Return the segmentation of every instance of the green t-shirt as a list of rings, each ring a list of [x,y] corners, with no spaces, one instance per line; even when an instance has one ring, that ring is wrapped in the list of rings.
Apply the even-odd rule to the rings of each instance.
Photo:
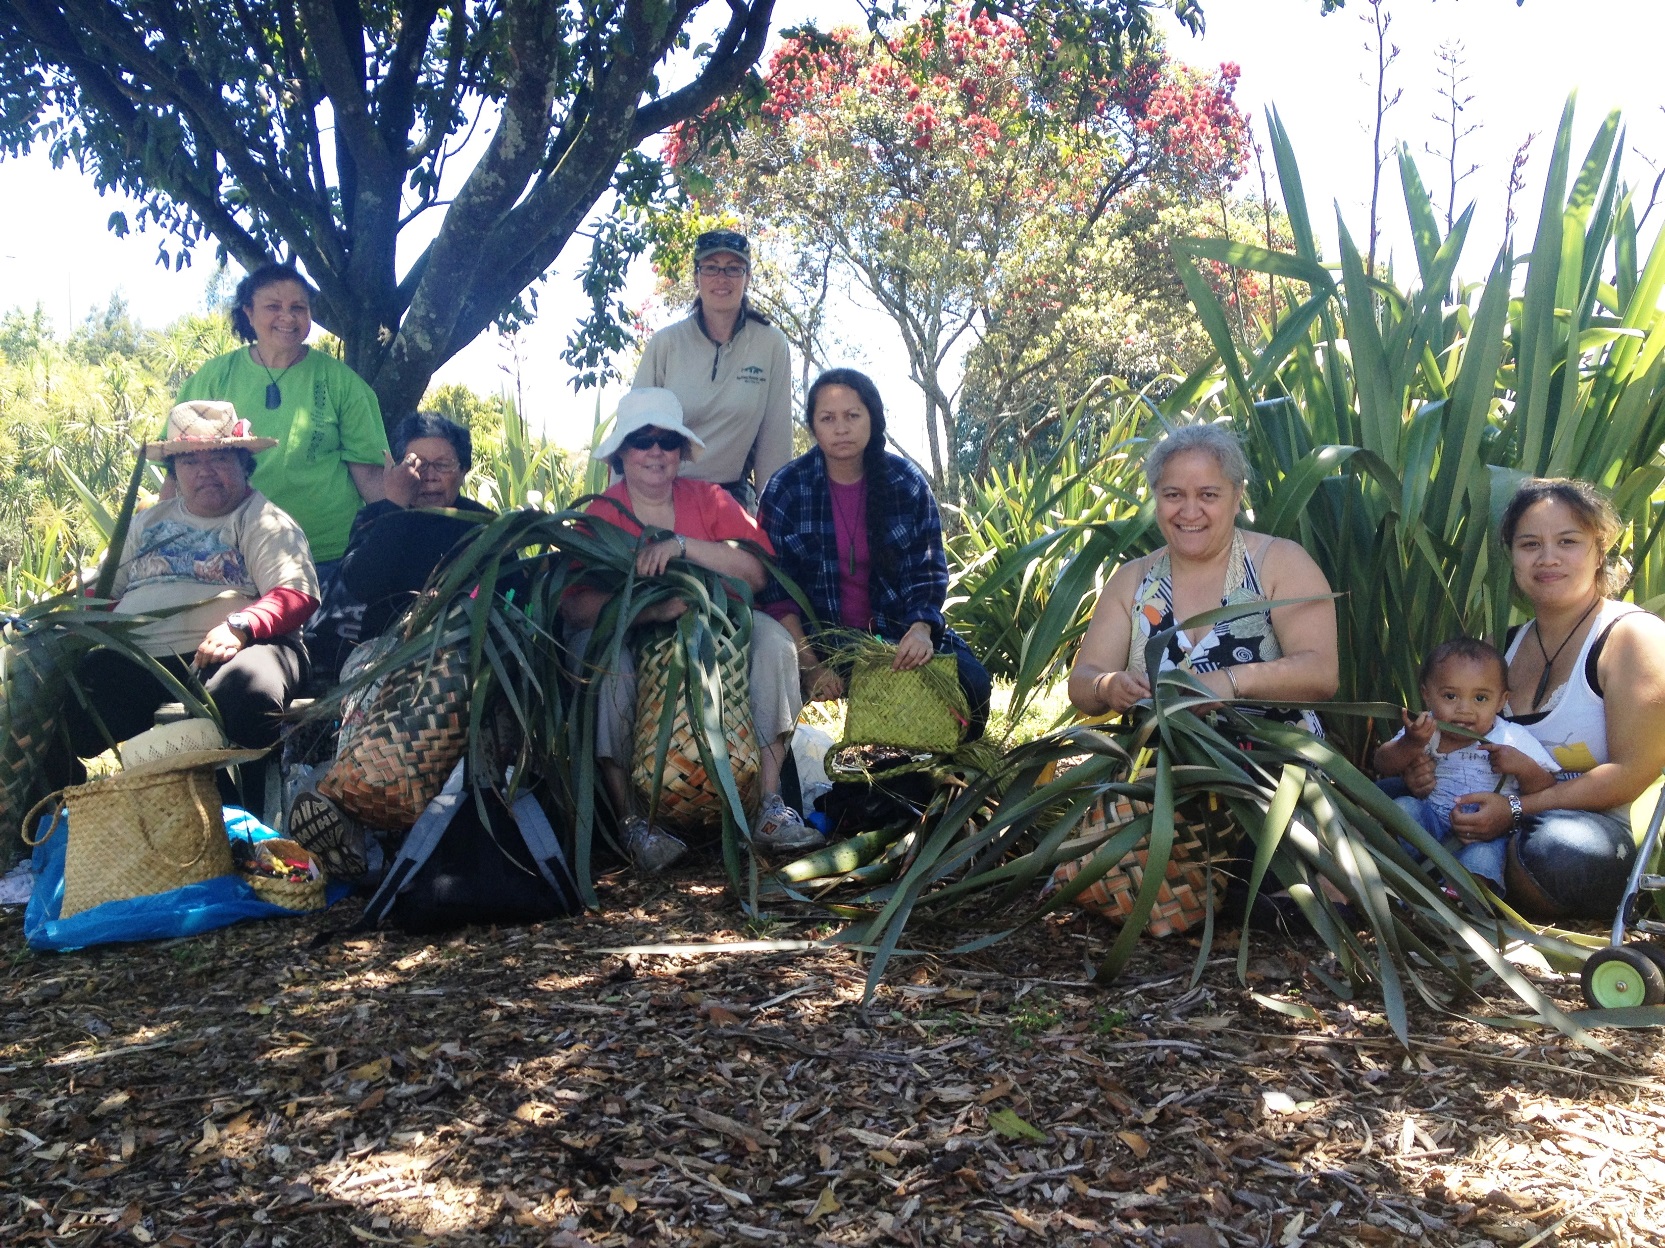
[[[182,386],[178,401],[204,399],[230,401],[258,436],[275,438],[280,445],[257,454],[251,485],[295,519],[307,536],[315,562],[338,560],[345,551],[353,519],[362,503],[345,463],[381,464],[388,445],[377,399],[368,385],[345,365],[317,349],[309,349],[303,358],[287,370],[268,370],[256,363],[246,347],[209,361]],[[275,376],[283,400],[276,410],[266,408],[266,389]]]

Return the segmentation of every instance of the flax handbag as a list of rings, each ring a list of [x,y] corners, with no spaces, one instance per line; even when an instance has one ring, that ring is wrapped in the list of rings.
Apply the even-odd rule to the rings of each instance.
[[[1225,850],[1236,830],[1223,806],[1211,794],[1205,804],[1189,804],[1176,810],[1175,837],[1169,862],[1149,915],[1146,930],[1157,937],[1183,933],[1204,922],[1210,895],[1217,905],[1226,884],[1224,873],[1212,865],[1227,856]],[[1074,904],[1115,922],[1124,921],[1132,911],[1145,876],[1148,859],[1148,838],[1129,851],[1112,869],[1075,898]],[[1150,811],[1150,805],[1120,795],[1108,804],[1106,798],[1099,799],[1083,818],[1077,836],[1102,835]],[[1050,888],[1054,889],[1072,880],[1091,861],[1092,854],[1061,864],[1053,873]]]
[[[125,772],[64,789],[61,798],[69,813],[64,868],[64,894],[58,918],[66,918],[105,903],[169,891],[233,871],[231,851],[212,767]],[[54,794],[35,807],[32,818],[61,795]],[[48,832],[57,825],[55,808]]]
[[[969,718],[969,708],[959,683],[957,662],[953,654],[937,654],[923,667],[899,672],[890,667],[896,650],[888,646],[880,650],[864,650],[855,660],[849,675],[845,730],[839,748],[853,745],[893,747],[921,753],[951,754],[957,749]]]

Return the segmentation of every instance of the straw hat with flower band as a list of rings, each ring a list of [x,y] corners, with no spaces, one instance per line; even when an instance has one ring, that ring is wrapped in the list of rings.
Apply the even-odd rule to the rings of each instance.
[[[277,446],[277,439],[254,435],[250,421],[239,417],[233,403],[216,400],[194,400],[176,405],[170,411],[163,439],[147,443],[145,447],[146,457],[152,460],[163,460],[175,455],[225,449],[243,449],[256,453]]]

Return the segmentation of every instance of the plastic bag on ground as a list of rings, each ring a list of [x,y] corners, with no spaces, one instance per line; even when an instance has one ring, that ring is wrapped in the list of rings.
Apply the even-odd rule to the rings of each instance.
[[[261,900],[242,876],[232,873],[161,893],[105,903],[63,919],[59,917],[64,893],[64,867],[68,830],[68,812],[60,810],[50,834],[34,850],[35,886],[24,916],[24,936],[31,949],[65,951],[101,944],[190,936],[244,920],[295,916],[295,912]],[[227,832],[233,839],[266,840],[278,835],[245,810],[230,806],[223,808]],[[330,884],[326,897],[331,905],[350,891],[348,885]]]

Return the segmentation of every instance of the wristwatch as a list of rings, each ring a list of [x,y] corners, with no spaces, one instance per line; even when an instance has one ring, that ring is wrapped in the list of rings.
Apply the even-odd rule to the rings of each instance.
[[[252,617],[245,611],[236,611],[229,614],[224,621],[225,626],[232,631],[243,634],[244,641],[252,640]]]
[[[1511,816],[1511,829],[1516,832],[1522,831],[1524,814],[1521,798],[1517,795],[1510,794],[1506,798]]]
[[[678,533],[672,534],[679,546],[679,553],[682,558],[686,559],[687,555],[687,540],[685,535]]]

